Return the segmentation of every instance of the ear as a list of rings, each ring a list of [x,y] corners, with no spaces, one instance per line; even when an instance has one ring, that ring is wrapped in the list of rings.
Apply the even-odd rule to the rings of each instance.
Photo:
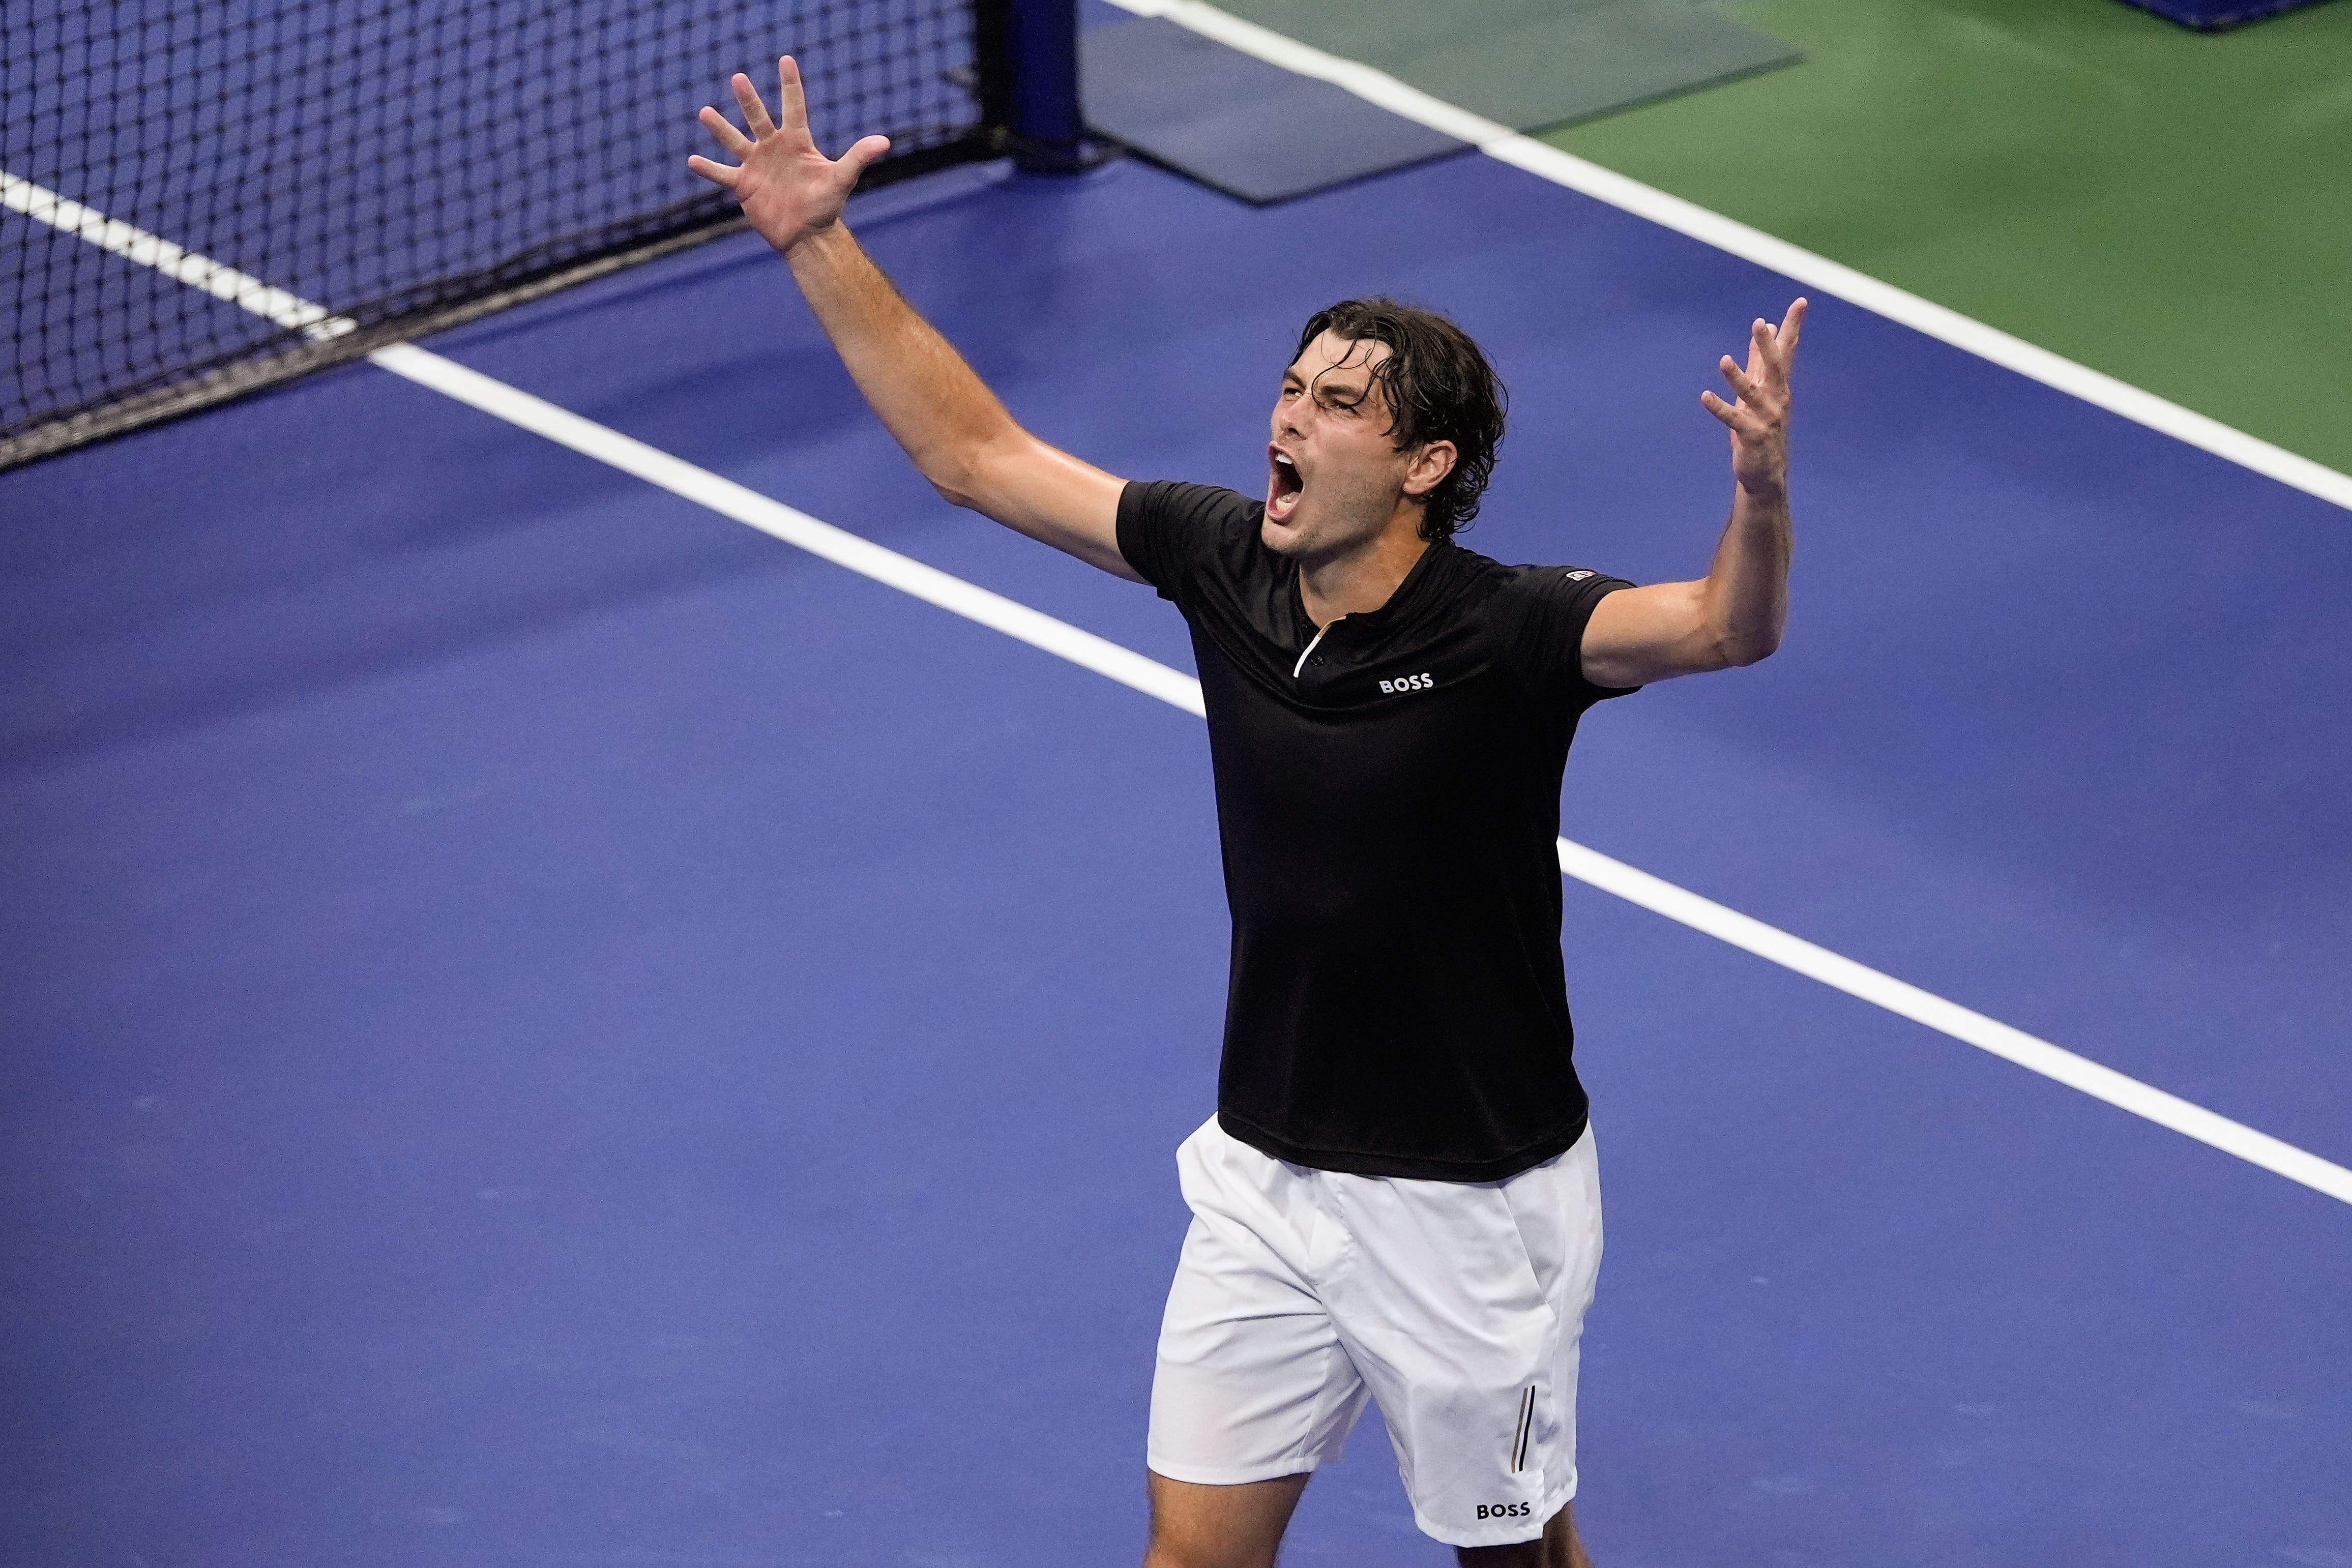
[[[1402,483],[1403,493],[1409,499],[1424,500],[1449,474],[1458,459],[1458,449],[1453,442],[1442,440],[1426,444],[1417,448],[1408,462]]]

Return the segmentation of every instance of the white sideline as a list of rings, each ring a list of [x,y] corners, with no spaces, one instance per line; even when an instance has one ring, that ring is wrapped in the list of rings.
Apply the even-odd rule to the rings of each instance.
[[[1371,67],[1327,53],[1196,0],[1111,0],[1130,13],[1166,20],[1296,74],[1327,81],[1395,114],[1477,147],[1489,156],[1790,277],[1810,289],[1832,295],[2110,412],[2342,507],[2352,508],[2352,477],[1803,248],[1444,102]]]
[[[2352,1172],[2297,1147],[1846,957],[1563,838],[1557,849],[1565,873],[1840,990],[1953,1037],[2100,1100],[2346,1202],[2352,1203]]]
[[[1203,717],[1205,710],[1199,681],[1135,652],[858,537],[520,390],[413,345],[395,343],[366,356],[381,368],[850,570]],[[2352,1171],[1562,838],[1557,845],[1562,873],[2322,1193],[2352,1205]],[[311,303],[0,172],[0,200],[14,210],[188,282],[281,324],[320,331],[349,330],[350,324]]]
[[[120,220],[116,220],[37,184],[0,170],[0,204],[207,293],[286,328],[302,329],[314,338],[331,337],[352,329],[354,322],[330,315],[325,308]]]
[[[646,481],[835,563],[1119,682],[1199,716],[1205,712],[1198,681],[1139,653],[832,525],[441,356],[404,343],[376,350],[368,358],[382,368]]]

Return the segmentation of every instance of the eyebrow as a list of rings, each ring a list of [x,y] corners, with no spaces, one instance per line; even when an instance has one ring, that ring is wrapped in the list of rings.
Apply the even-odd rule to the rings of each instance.
[[[1369,397],[1371,388],[1370,378],[1360,383],[1333,380],[1333,371],[1325,371],[1313,383],[1318,397],[1349,405],[1362,402]]]
[[[1303,391],[1311,391],[1318,399],[1349,407],[1361,405],[1370,397],[1376,378],[1368,375],[1363,382],[1334,382],[1332,376],[1358,368],[1343,364],[1328,367],[1311,380],[1301,375],[1295,363],[1285,368],[1281,383],[1286,388],[1295,386]]]

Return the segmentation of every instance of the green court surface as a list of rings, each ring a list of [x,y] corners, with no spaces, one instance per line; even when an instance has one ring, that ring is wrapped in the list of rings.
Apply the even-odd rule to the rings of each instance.
[[[1687,0],[1473,0],[1467,4],[1433,4],[1427,0],[1222,0],[1224,8],[1291,38],[1376,67],[1440,99],[1521,130],[1560,124],[1792,63],[1798,55],[1785,44]]]
[[[2220,36],[2198,35],[2110,0],[1734,0],[1722,13],[1804,49],[1806,63],[1544,135],[1549,142],[1840,261],[2340,470],[2352,471],[2352,420],[2339,389],[2352,350],[2352,0],[2337,0]],[[1931,417],[1937,388],[1920,387],[1922,417]]]

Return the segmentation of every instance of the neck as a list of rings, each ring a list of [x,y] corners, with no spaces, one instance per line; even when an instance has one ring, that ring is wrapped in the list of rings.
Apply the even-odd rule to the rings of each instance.
[[[1430,545],[1419,536],[1421,507],[1400,508],[1381,531],[1341,551],[1300,562],[1300,589],[1303,606],[1319,630],[1343,616],[1374,611],[1385,605]]]

